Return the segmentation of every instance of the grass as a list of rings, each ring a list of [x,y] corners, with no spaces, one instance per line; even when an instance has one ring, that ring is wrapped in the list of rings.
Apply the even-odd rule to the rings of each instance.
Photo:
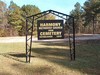
[[[99,64],[100,58],[100,44],[93,44],[77,45],[76,48],[76,60],[74,61],[70,61],[69,50],[69,48],[65,42],[37,42],[33,43],[32,51],[32,55],[31,62],[30,64],[25,63],[25,43],[0,43],[0,75],[100,75],[100,62]]]
[[[25,48],[25,44],[23,43],[0,43],[0,53],[15,52],[19,52],[24,50]]]

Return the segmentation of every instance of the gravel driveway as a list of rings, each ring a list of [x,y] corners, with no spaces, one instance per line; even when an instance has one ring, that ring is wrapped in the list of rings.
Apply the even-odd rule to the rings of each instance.
[[[7,43],[20,42],[25,42],[25,36],[21,37],[0,37],[0,43]],[[79,40],[93,40],[98,39],[99,41],[100,37],[100,34],[96,34],[92,35],[93,34],[89,35],[91,34],[87,35],[85,34],[81,36],[78,36],[74,39]],[[33,39],[31,40],[36,41],[68,41],[68,38],[63,39],[59,39],[45,40],[36,40],[38,39],[33,37]]]

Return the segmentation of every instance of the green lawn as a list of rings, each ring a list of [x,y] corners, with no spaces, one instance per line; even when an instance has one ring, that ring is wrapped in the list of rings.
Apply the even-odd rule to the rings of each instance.
[[[34,44],[33,42],[32,53],[31,63],[25,63],[25,43],[0,43],[0,75],[100,75],[100,57],[100,44],[95,44],[77,45],[76,48],[76,60],[74,61],[70,61],[69,51],[69,47],[67,46],[66,42],[61,43],[47,42],[35,42]]]

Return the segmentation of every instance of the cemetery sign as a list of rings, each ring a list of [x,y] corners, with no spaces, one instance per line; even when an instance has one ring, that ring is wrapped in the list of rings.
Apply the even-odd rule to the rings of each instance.
[[[64,37],[64,29],[63,20],[38,20],[37,23],[38,39],[40,40],[41,39],[63,39]]]

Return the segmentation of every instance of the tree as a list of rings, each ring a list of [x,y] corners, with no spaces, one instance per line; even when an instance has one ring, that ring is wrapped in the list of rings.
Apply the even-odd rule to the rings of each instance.
[[[95,29],[94,31],[95,27],[94,29],[94,22],[95,20],[96,22],[95,21],[95,25],[99,22],[97,21],[96,20],[98,19],[98,16],[100,12],[100,0],[87,0],[84,4],[83,8],[84,10],[84,15],[85,19],[84,17],[85,21],[84,25],[90,28],[87,30],[91,31],[92,30],[94,34]]]
[[[6,3],[4,3],[4,2],[0,0],[0,24],[4,26],[5,24],[4,20],[6,19],[6,15],[5,15],[7,7],[6,9]]]
[[[50,14],[43,16],[43,18],[41,19],[46,20],[55,20],[56,17],[52,14],[50,12]]]
[[[7,27],[8,23],[7,24],[8,19],[7,21],[7,15],[6,14],[7,10],[6,3],[0,0],[0,36],[7,36],[8,34],[6,27]]]
[[[26,17],[36,14],[41,12],[39,8],[37,6],[33,5],[23,5],[21,8],[22,12],[22,16],[24,19],[24,24],[25,22]],[[35,23],[33,29],[36,36],[37,33],[37,21],[34,21]],[[32,24],[31,20],[32,21],[31,17],[30,19],[30,25],[29,26],[33,25]],[[25,24],[22,25],[24,25],[23,27],[24,31],[26,27],[25,28]]]
[[[81,33],[82,28],[81,30],[82,26],[82,17],[83,11],[82,11],[80,3],[77,2],[74,6],[76,8],[70,12],[70,15],[74,16],[75,20],[75,27],[76,33]]]
[[[34,5],[23,5],[21,8],[22,12],[22,16],[25,18],[28,16],[34,15],[35,14],[41,12],[39,8]]]
[[[10,3],[8,14],[8,23],[12,26],[10,27],[14,28],[15,32],[18,32],[15,34],[22,35],[20,33],[23,23],[23,17],[21,16],[21,12],[20,7],[16,5],[12,0]]]

